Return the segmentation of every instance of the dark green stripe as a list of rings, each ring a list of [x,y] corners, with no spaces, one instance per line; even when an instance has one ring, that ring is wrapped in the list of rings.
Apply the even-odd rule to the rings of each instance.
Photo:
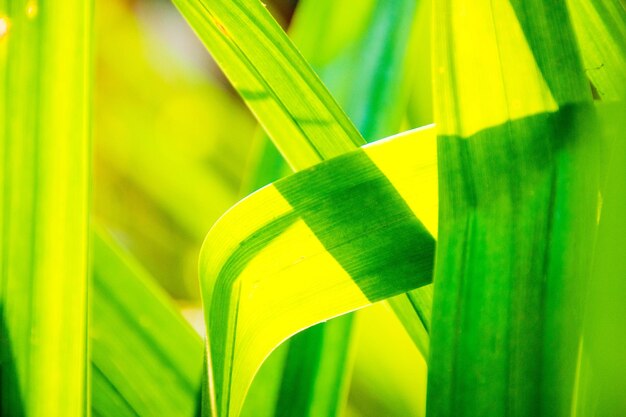
[[[4,306],[0,303],[0,415],[5,416],[23,417],[25,413],[15,360],[15,356],[12,348],[10,336],[4,318]]]
[[[271,242],[301,217],[327,250],[351,276],[369,300],[375,302],[429,283],[432,278],[435,242],[390,182],[362,150],[357,150],[278,181],[275,186],[295,210],[279,217],[266,225],[240,243],[219,272],[213,292],[210,315],[212,367],[217,387],[222,386],[226,364],[233,358],[231,350],[237,342],[226,343],[229,330],[236,326],[236,318],[232,320],[222,314],[230,311],[235,282],[249,262]],[[218,406],[228,393],[217,389],[216,394]]]
[[[565,1],[525,0],[510,0],[530,48],[541,72],[554,98],[559,105],[591,101],[591,92],[588,82],[585,78],[577,47],[577,42],[571,22]],[[553,29],[558,26],[558,30]]]
[[[435,242],[390,182],[363,151],[359,150],[294,175],[286,180],[277,182],[275,186],[311,229],[327,250],[351,276],[369,300],[373,302],[410,290],[430,282],[433,267]]]
[[[300,367],[287,367],[282,376],[280,391],[276,405],[275,412],[275,417],[293,417],[293,410],[307,410],[310,406],[309,399],[305,396],[297,395],[301,392],[312,392],[316,378],[318,369],[318,362],[322,359],[321,354],[324,343],[324,326],[317,325],[310,328],[306,331],[293,336],[290,340],[291,345],[286,358],[286,363],[295,362],[300,363]]]

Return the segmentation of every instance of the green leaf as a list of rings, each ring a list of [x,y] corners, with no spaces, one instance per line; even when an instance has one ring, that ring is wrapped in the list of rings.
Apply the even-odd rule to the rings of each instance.
[[[413,51],[412,78],[411,92],[406,116],[409,128],[413,128],[433,123],[434,119],[433,117],[432,66],[432,16],[433,1],[423,1],[418,3],[418,9],[416,19],[414,24],[415,28],[414,39],[411,49]]]
[[[200,338],[172,304],[163,290],[156,286],[140,265],[121,250],[100,230],[96,229],[93,238],[93,276],[92,317],[90,328],[92,379],[92,408],[95,416],[140,416],[144,417],[170,415],[191,417],[196,415],[199,405],[203,352],[202,342]]]
[[[297,170],[354,148],[363,140],[357,139],[347,118],[280,28],[257,0],[245,1],[239,4],[217,2],[207,6],[202,0],[181,0],[175,3],[207,46],[239,92],[251,108],[292,168]],[[394,66],[402,66],[403,53],[407,40],[401,41],[402,30],[387,32],[394,38],[382,43],[378,36],[391,22],[387,19],[379,19],[354,50],[345,55],[352,64],[365,52],[375,52],[390,60],[390,68],[383,65],[363,69],[361,80],[370,85],[369,96],[349,104],[351,111],[362,121],[366,136],[389,130],[397,117],[391,114],[385,116],[386,120],[372,124],[370,113],[381,114],[390,107],[389,103],[401,98],[407,89],[397,82]],[[417,344],[426,353],[429,306],[420,303],[430,300],[432,289],[428,288],[415,294],[399,297],[393,301]],[[289,134],[281,129],[273,129],[267,124],[279,121],[278,111],[259,112],[255,106],[265,105],[268,100],[287,109],[307,109],[306,120],[325,120],[324,124],[315,123],[318,129]],[[398,15],[413,16],[412,3],[404,4],[401,14],[396,4],[380,3],[371,12],[386,17],[391,17],[407,30],[411,20],[398,19]],[[267,77],[274,91],[285,91],[273,97],[260,83]],[[337,126],[345,126],[349,134],[337,134],[333,129]],[[312,83],[308,86],[290,87],[293,82]],[[385,43],[398,43],[397,48],[385,48]],[[356,94],[356,90],[348,90],[347,98]],[[309,96],[305,91],[311,91],[316,97]],[[257,83],[253,89],[249,84],[253,81]],[[289,110],[293,119],[297,112]],[[280,127],[289,126],[284,120]],[[252,68],[256,72],[251,76]]]
[[[577,52],[577,47],[565,5],[533,1],[491,1],[439,0],[435,8],[436,115],[438,134],[440,212],[430,353],[427,412],[431,416],[513,415],[518,416],[570,416],[577,362],[582,312],[581,293],[587,279],[596,217],[597,168],[591,95]]]
[[[602,201],[596,245],[594,251],[593,267],[588,292],[588,301],[582,346],[582,365],[578,380],[578,397],[574,416],[604,416],[621,415],[626,412],[626,400],[623,395],[626,388],[626,340],[622,328],[626,313],[623,297],[626,292],[625,280],[626,264],[623,254],[626,234],[626,224],[623,220],[623,216],[626,211],[626,194],[624,188],[626,177],[624,169],[626,162],[626,143],[621,121],[626,110],[625,103],[599,106],[598,110],[609,152],[609,158],[606,165],[606,183],[602,190]]]
[[[176,5],[205,44],[231,82],[240,93],[263,127],[277,145],[283,155],[289,155],[288,163],[294,169],[299,170],[310,166],[320,161],[343,153],[363,144],[364,140],[310,67],[263,5],[257,0],[244,0],[238,3],[227,0],[208,1],[204,0],[174,0]]]
[[[413,24],[415,5],[413,1],[365,2],[303,1],[298,4],[289,32],[291,38],[338,100],[364,137],[370,140],[397,132],[405,109],[411,79],[407,64],[414,50],[408,46]],[[345,398],[348,377],[350,373],[351,316],[315,326],[298,335],[280,349],[290,349],[285,361],[276,360],[263,367],[259,373],[261,380],[255,380],[246,402],[255,401],[244,408],[243,415],[248,409],[254,415],[260,415],[260,401],[253,398],[262,396],[265,402],[273,398],[266,393],[270,384],[281,384],[275,407],[275,415],[282,416],[296,415],[300,416],[337,415]],[[264,151],[260,155],[261,163],[256,170],[260,175],[253,190],[281,176],[280,155],[265,137]],[[393,304],[405,309],[405,320],[408,326],[413,326],[412,334],[421,335],[422,346],[428,346],[428,337],[406,296],[400,296]],[[266,368],[284,366],[283,378],[279,378]]]
[[[200,271],[210,352],[209,392],[213,395],[212,412],[220,416],[238,416],[247,390],[261,363],[273,349],[285,339],[309,326],[415,288],[430,282],[434,241],[427,231],[433,224],[422,225],[412,209],[437,200],[432,197],[435,165],[433,127],[415,131],[333,159],[264,188],[233,207],[213,228],[207,237],[201,253]]]
[[[255,113],[293,168],[301,168],[356,147],[357,143],[345,135],[335,135],[329,130],[323,133],[308,130],[301,132],[307,140],[301,141],[301,135],[285,135],[282,131],[269,129],[267,124],[277,122],[276,112],[258,112],[258,102],[271,99],[287,109],[309,107],[306,118],[313,120],[317,118],[328,119],[324,112],[328,112],[341,124],[345,117],[341,111],[333,108],[322,109],[311,106],[311,102],[328,106],[328,94],[307,65],[299,65],[301,58],[284,63],[281,54],[294,48],[275,23],[267,24],[272,18],[255,2],[244,2],[240,5],[207,4],[181,1],[177,5],[204,41],[242,96]],[[321,67],[321,75],[327,79],[348,105],[347,110],[358,119],[360,128],[369,139],[383,133],[397,132],[407,99],[406,74],[404,61],[415,7],[413,2],[374,2],[358,9],[365,12],[364,18],[352,20],[352,26],[358,26],[357,20],[363,22],[359,42],[341,45],[329,41],[329,32],[323,29],[325,25],[316,24],[320,19],[301,18],[297,16],[321,15],[328,24],[337,26],[347,14],[356,11],[346,3],[337,12],[335,3],[305,3],[295,19],[293,38],[302,40],[305,55],[324,58],[333,61]],[[257,81],[267,77],[276,85],[276,89],[284,89],[295,81],[314,82],[313,86],[299,87],[299,94],[278,94],[274,97],[260,97],[258,93],[251,95],[246,67],[255,69]],[[423,341],[426,334],[418,316],[404,315],[419,336],[421,347],[428,344]],[[368,61],[374,64],[362,67],[355,80],[352,71],[354,64]],[[406,313],[413,310],[415,303],[403,297],[395,302],[404,304]],[[227,42],[230,42],[243,53],[228,55]],[[300,92],[309,88],[320,96],[313,98]],[[276,50],[265,42],[290,45]],[[312,154],[302,163],[296,162],[304,153]],[[219,40],[213,39],[217,34],[227,41],[220,46]],[[296,407],[299,401],[278,401]],[[300,355],[294,354],[290,358],[302,363]],[[196,15],[192,13],[190,4],[197,6]],[[334,345],[332,351],[339,353],[343,350]],[[320,45],[334,45],[320,51]],[[331,123],[322,128],[331,129],[336,125]],[[327,134],[333,136],[333,142],[329,142]],[[303,335],[297,343],[305,343]],[[321,360],[328,359],[329,355],[322,355]],[[336,383],[327,386],[340,388]],[[288,407],[280,412],[290,412]],[[261,41],[251,40],[254,36]],[[198,4],[203,4],[204,12]]]
[[[303,2],[294,18],[292,34],[294,41],[323,79],[368,142],[396,133],[400,130],[401,120],[407,108],[412,79],[410,67],[420,51],[416,46],[422,39],[411,39],[412,31],[416,31],[415,24],[424,22],[425,18],[416,22],[416,18],[428,13],[429,2],[420,2],[417,7],[414,1],[368,1],[357,7],[351,2]],[[424,356],[428,356],[428,334],[432,294],[431,285],[388,300]],[[433,216],[422,212],[425,216]],[[435,226],[431,232],[437,231]]]
[[[354,315],[350,314],[314,326],[290,338],[282,376],[280,380],[280,390],[277,397],[273,415],[279,417],[288,417],[293,415],[312,416],[320,415],[329,416],[340,415],[343,404],[347,398],[347,390],[352,370],[351,346],[352,342]]]
[[[88,231],[91,74],[90,67],[92,28],[91,21],[92,1],[72,0],[61,2],[18,0],[0,3],[0,157],[2,161],[0,171],[1,192],[0,197],[0,315],[2,324],[0,342],[2,364],[0,406],[3,415],[82,417],[89,413],[87,393],[87,345]]]
[[[298,6],[288,33],[303,55],[316,71],[366,140],[370,142],[398,133],[407,106],[412,79],[411,66],[416,59],[413,47],[419,39],[412,39],[417,6],[415,1],[401,0],[384,1],[374,0],[358,2],[324,0],[320,1],[303,1]],[[316,137],[312,137],[314,143],[321,141]]]
[[[598,97],[603,100],[610,101],[623,100],[626,96],[626,10],[621,0],[569,0],[568,4],[571,12],[572,21],[579,43],[586,74],[593,86]]]
[[[349,403],[365,416],[406,417],[424,417],[426,403],[427,364],[401,323],[386,303],[378,303],[373,306],[359,311],[357,317],[355,364],[350,391]]]

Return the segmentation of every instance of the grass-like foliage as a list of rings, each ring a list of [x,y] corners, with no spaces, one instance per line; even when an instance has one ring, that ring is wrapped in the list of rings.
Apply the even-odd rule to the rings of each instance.
[[[353,2],[338,0],[172,0],[0,0],[0,416],[23,417],[340,417],[602,417],[626,415],[625,259],[626,213],[626,6],[623,0],[375,0]]]

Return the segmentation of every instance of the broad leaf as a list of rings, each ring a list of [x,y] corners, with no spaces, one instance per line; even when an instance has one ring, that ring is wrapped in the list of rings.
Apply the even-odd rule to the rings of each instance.
[[[407,67],[412,55],[418,51],[409,45],[415,13],[414,1],[372,2],[358,3],[314,0],[300,2],[289,30],[291,38],[322,79],[368,141],[399,131],[401,115],[405,112],[411,78]],[[351,317],[347,316],[328,323],[323,323],[298,335],[280,349],[289,349],[287,356],[281,352],[273,353],[284,357],[264,365],[247,398],[247,406],[243,409],[256,416],[263,415],[262,409],[272,409],[276,416],[332,416],[341,412],[350,373]],[[283,176],[281,157],[265,137],[256,171],[258,179],[250,184],[249,192]],[[428,338],[414,309],[405,296],[399,296],[394,305],[405,308],[405,326],[413,327],[411,335],[421,334],[420,345],[427,346]],[[280,384],[276,404],[272,407],[271,385]],[[284,366],[283,378],[276,376],[274,368]]]
[[[439,0],[435,3],[435,26],[436,118],[438,133],[440,212],[429,367],[427,412],[431,416],[513,415],[518,416],[569,416],[576,371],[582,311],[581,294],[588,274],[597,198],[596,159],[591,94],[577,55],[577,47],[565,5],[534,1],[501,0],[491,1]]]
[[[338,157],[261,189],[231,209],[213,228],[207,237],[201,254],[200,271],[210,352],[209,392],[213,395],[213,414],[221,416],[237,416],[252,378],[267,355],[286,338],[312,325],[428,283],[432,272],[434,241],[428,230],[433,224],[422,224],[415,215],[425,203],[437,201],[432,197],[435,163],[433,128],[429,127],[396,138],[380,141],[373,146]],[[398,165],[399,158],[406,162]]]

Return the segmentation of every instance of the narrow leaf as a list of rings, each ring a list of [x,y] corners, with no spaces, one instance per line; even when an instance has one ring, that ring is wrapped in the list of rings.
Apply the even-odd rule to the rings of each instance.
[[[2,361],[0,408],[2,415],[80,417],[89,414],[87,392],[87,350],[88,226],[91,75],[90,71],[92,2],[88,0],[70,0],[62,2],[18,0],[0,3],[0,158],[0,211],[0,357]]]
[[[203,352],[202,341],[167,298],[163,290],[154,285],[145,271],[137,263],[114,244],[102,230],[96,229],[93,238],[93,274],[92,319],[90,327],[92,379],[92,408],[95,415],[104,417],[131,416],[153,417],[167,415],[189,417],[195,416],[199,406]]]
[[[257,0],[246,0],[235,2],[228,0],[207,1],[203,0],[174,0],[176,5],[205,44],[235,87],[240,93],[261,124],[277,145],[283,155],[289,155],[288,164],[296,170],[308,167],[324,159],[342,154],[364,143],[364,140],[310,67],[263,5]]]
[[[586,74],[593,86],[595,93],[599,99],[609,101],[623,100],[626,96],[626,10],[621,0],[568,0],[574,27],[579,43]]]

